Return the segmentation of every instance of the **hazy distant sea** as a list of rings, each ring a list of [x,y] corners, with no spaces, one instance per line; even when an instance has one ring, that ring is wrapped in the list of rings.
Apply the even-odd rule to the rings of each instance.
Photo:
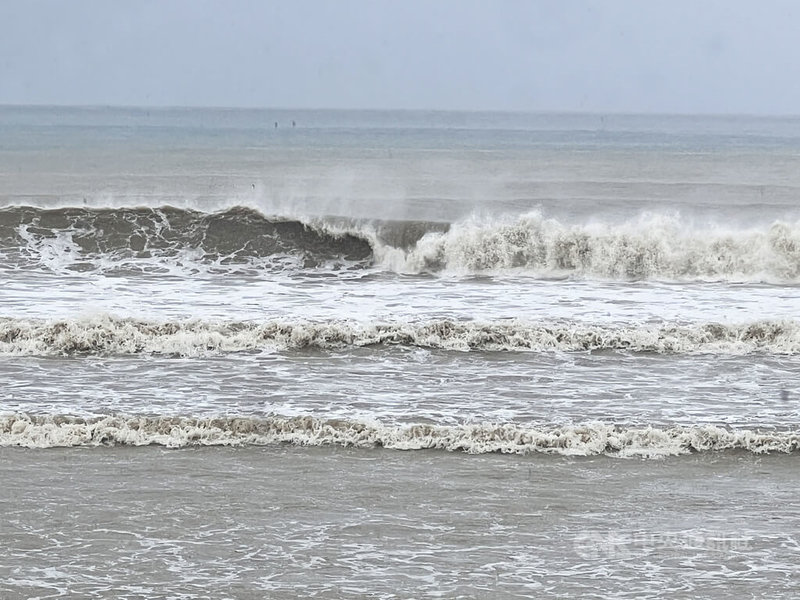
[[[0,598],[216,598],[796,597],[800,590],[800,357],[800,119],[489,113],[2,107],[0,116]]]

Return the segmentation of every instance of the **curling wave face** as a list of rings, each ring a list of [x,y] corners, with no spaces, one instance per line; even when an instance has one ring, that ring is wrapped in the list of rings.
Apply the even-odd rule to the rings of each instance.
[[[217,418],[108,416],[91,418],[13,414],[0,417],[0,446],[18,446],[36,448],[113,445],[161,445],[166,447],[264,445],[284,443],[307,446],[381,447],[400,450],[417,450],[432,449],[472,453],[509,453],[518,454],[541,453],[575,456],[606,455],[618,457],[659,457],[709,451],[741,450],[760,454],[774,452],[790,453],[800,450],[800,433],[789,431],[767,431],[737,430],[708,425],[664,428],[620,426],[598,422],[568,426],[561,426],[481,423],[457,425],[384,425],[376,421],[369,422],[340,419],[325,420],[312,417],[221,417]]]
[[[0,210],[0,261],[8,266],[38,264],[54,270],[91,271],[163,271],[177,265],[190,271],[259,272],[314,270],[368,269],[404,273],[498,274],[513,271],[546,278],[563,277],[629,280],[724,281],[800,283],[800,223],[779,222],[749,229],[692,228],[675,216],[651,215],[618,224],[565,224],[535,212],[507,220],[481,220],[476,217],[457,223],[268,217],[253,209],[239,207],[212,214],[170,207],[113,209],[12,207]]]
[[[51,321],[31,319],[0,319],[0,355],[119,355],[152,354],[183,356],[199,356],[226,353],[315,349],[330,350],[381,345],[394,345],[460,351],[620,351],[671,354],[693,353],[744,354],[750,353],[793,354],[800,352],[800,325],[794,321],[764,321],[734,325],[717,323],[682,325],[665,324],[613,325],[584,324],[567,321],[535,322],[505,320],[490,322],[435,320],[416,322],[373,322],[339,321],[320,322],[281,320],[261,322],[172,321],[162,322],[122,319],[101,315],[88,318]]]
[[[6,255],[6,260],[42,264],[51,268],[78,271],[105,270],[130,270],[159,271],[178,263],[203,269],[209,265],[228,270],[249,266],[270,270],[292,268],[340,267],[369,261],[373,253],[367,240],[346,232],[325,231],[297,220],[268,218],[255,211],[241,207],[211,214],[171,207],[107,209],[65,208],[46,210],[28,207],[14,207],[0,210],[0,256]]]

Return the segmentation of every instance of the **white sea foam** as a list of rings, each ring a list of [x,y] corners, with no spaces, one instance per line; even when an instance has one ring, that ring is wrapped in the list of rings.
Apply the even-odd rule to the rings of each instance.
[[[598,422],[567,426],[480,423],[459,425],[384,425],[377,421],[325,420],[308,416],[255,418],[247,417],[228,417],[210,418],[111,416],[90,418],[15,414],[0,417],[0,446],[19,446],[33,448],[114,445],[160,445],[168,447],[266,445],[283,443],[311,446],[383,447],[400,450],[417,450],[432,449],[472,453],[510,453],[517,454],[540,453],[577,456],[604,454],[619,457],[659,457],[709,451],[742,450],[754,453],[793,452],[800,450],[800,433],[793,431],[769,431],[735,430],[716,426],[630,427]]]
[[[482,219],[477,216],[455,223],[267,216],[251,208],[235,207],[213,214],[165,206],[159,209],[129,208],[116,211],[108,209],[65,208],[46,211],[25,206],[0,210],[0,251],[10,249],[50,270],[170,270],[178,265],[189,272],[232,271],[273,272],[277,270],[367,268],[404,273],[490,274],[516,272],[547,278],[559,277],[640,280],[800,283],[800,222],[776,221],[767,227],[733,228],[717,224],[692,225],[677,215],[648,214],[623,222],[588,221],[570,225],[534,212],[517,217]]]
[[[408,250],[375,242],[376,263],[398,272],[448,271],[458,273],[486,273],[520,270],[544,276],[571,276],[616,279],[702,280],[788,282],[800,282],[800,223],[776,222],[767,228],[729,229],[720,226],[690,227],[677,216],[647,215],[624,223],[608,224],[601,223],[568,225],[535,212],[512,220],[486,221],[476,218],[454,224],[447,232],[429,232]]]
[[[597,325],[567,321],[535,322],[516,320],[488,322],[437,320],[414,322],[303,321],[281,320],[260,322],[172,321],[147,321],[99,315],[92,317],[62,320],[0,319],[0,355],[109,355],[160,354],[190,356],[235,352],[313,348],[328,349],[382,345],[396,345],[462,351],[593,351],[616,350],[670,354],[694,353],[743,354],[754,352],[781,354],[800,353],[800,325],[795,321],[763,321],[740,324],[709,323],[684,325],[665,324]]]

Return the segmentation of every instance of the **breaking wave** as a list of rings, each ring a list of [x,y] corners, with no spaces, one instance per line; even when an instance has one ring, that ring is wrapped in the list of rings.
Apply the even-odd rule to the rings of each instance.
[[[327,420],[310,417],[231,417],[209,418],[110,416],[89,418],[17,414],[0,417],[0,446],[18,446],[36,448],[113,445],[158,445],[174,448],[190,446],[225,446],[287,444],[307,446],[381,447],[400,450],[434,449],[475,454],[488,453],[530,454],[537,453],[577,456],[606,455],[618,457],[659,457],[709,451],[741,450],[759,454],[774,452],[790,453],[800,450],[800,432],[736,430],[714,426],[630,427],[597,422],[570,426],[530,426],[518,424],[410,425],[384,425],[380,423],[334,419]]]
[[[335,268],[370,263],[373,248],[366,240],[352,233],[324,229],[295,219],[268,218],[254,210],[238,207],[214,214],[170,207],[106,209],[64,208],[47,210],[29,207],[0,208],[0,257],[25,264],[38,263],[55,270],[90,271],[161,271],[174,266],[215,267],[227,271],[248,267],[270,270],[289,268]]]
[[[403,273],[489,274],[521,271],[534,276],[642,280],[754,281],[776,283],[800,283],[800,223],[775,222],[772,226],[733,230],[719,227],[691,228],[675,216],[651,215],[623,223],[567,225],[534,212],[508,221],[471,219],[453,224],[409,221],[372,221],[353,219],[303,219],[268,217],[252,209],[239,207],[212,214],[170,207],[109,209],[12,207],[0,209],[0,266],[39,264],[54,270],[91,271],[162,271],[177,267],[194,271],[264,271],[308,269],[374,269]]]
[[[800,223],[777,222],[769,227],[744,230],[704,229],[690,228],[678,218],[654,214],[614,225],[600,224],[566,225],[533,212],[509,222],[485,222],[475,219],[455,224],[446,232],[433,232],[421,238],[410,251],[402,252],[381,247],[377,254],[382,265],[398,271],[451,271],[465,273],[487,273],[509,270],[525,270],[541,276],[564,276],[632,280],[728,280],[782,282],[800,282]]]
[[[239,352],[310,349],[332,350],[353,347],[395,345],[461,351],[621,351],[669,354],[693,353],[740,354],[754,353],[795,354],[800,352],[800,324],[794,321],[763,321],[741,324],[706,323],[685,325],[664,324],[599,325],[563,321],[535,322],[516,320],[485,322],[438,320],[415,322],[377,322],[337,321],[321,322],[281,320],[261,322],[172,321],[160,322],[117,318],[102,315],[83,319],[47,320],[0,318],[0,355],[123,355],[148,354],[192,356]]]

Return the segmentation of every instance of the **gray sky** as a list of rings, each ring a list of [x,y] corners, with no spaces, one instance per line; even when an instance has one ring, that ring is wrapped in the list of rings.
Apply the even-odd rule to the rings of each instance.
[[[507,0],[372,0],[288,0],[284,1],[212,0],[0,0],[0,103],[289,107],[296,108],[404,108],[784,114],[800,114],[800,2],[793,0]]]

